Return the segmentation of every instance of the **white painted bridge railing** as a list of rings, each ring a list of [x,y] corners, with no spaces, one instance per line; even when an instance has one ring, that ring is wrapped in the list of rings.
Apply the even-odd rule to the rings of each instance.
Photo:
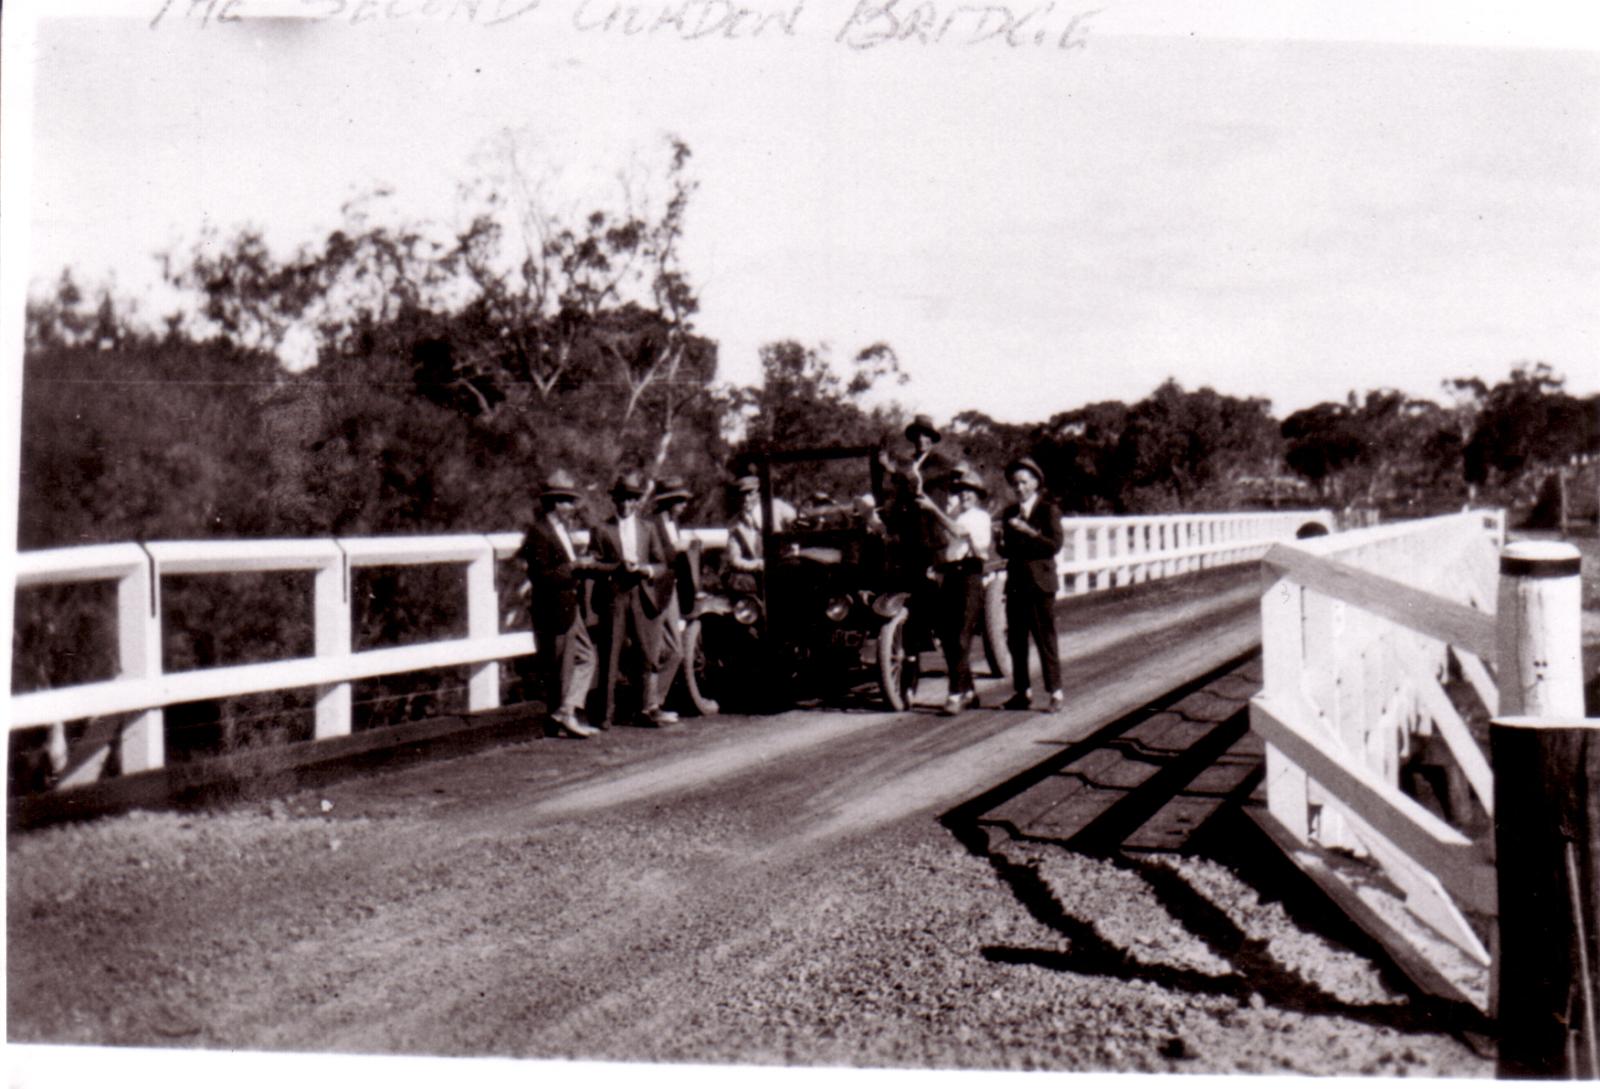
[[[1600,719],[1586,717],[1582,637],[1582,554],[1572,543],[1545,539],[1505,543],[1503,514],[1492,511],[1421,520],[1271,548],[1263,562],[1263,690],[1251,703],[1251,726],[1267,744],[1267,813],[1254,818],[1417,985],[1438,996],[1479,1006],[1492,1024],[1498,1077],[1600,1080]],[[1441,738],[1488,820],[1468,819],[1472,839],[1400,790],[1400,764],[1417,738],[1431,732]],[[1463,961],[1414,927],[1395,926],[1350,883],[1369,884],[1320,847],[1364,853],[1390,877],[1411,911],[1489,972],[1462,971]],[[1487,755],[1458,708],[1479,700],[1486,715]],[[1442,685],[1452,655],[1466,684],[1454,698]]]
[[[16,587],[99,581],[116,582],[117,676],[103,680],[10,695],[10,729],[55,727],[67,722],[129,714],[120,727],[82,740],[58,782],[66,787],[97,778],[114,736],[124,773],[155,768],[165,764],[163,708],[175,704],[287,689],[315,688],[314,737],[322,739],[351,733],[353,680],[441,667],[470,666],[466,707],[471,713],[500,706],[500,661],[534,652],[532,632],[503,630],[495,564],[514,555],[521,534],[509,532],[484,535],[165,542],[84,546],[20,553],[17,562]],[[1255,561],[1276,541],[1294,539],[1307,525],[1331,531],[1333,517],[1326,511],[1067,518],[1063,521],[1065,544],[1059,558],[1064,595],[1088,593],[1222,565]],[[167,576],[299,571],[312,573],[313,654],[309,657],[167,673],[162,668],[161,581]],[[465,568],[467,634],[462,638],[359,651],[353,649],[351,589],[353,568],[459,564]],[[709,549],[726,547],[725,529],[689,530]]]
[[[1182,514],[1135,516],[1074,516],[1063,518],[1064,546],[1057,559],[1062,596],[1088,593],[1231,564],[1258,561],[1275,542],[1295,539],[1305,533],[1332,533],[1335,527],[1332,513],[1326,510]]]
[[[1401,762],[1424,735],[1438,733],[1487,813],[1494,813],[1491,767],[1443,686],[1451,654],[1490,715],[1500,704],[1490,670],[1496,659],[1496,570],[1505,532],[1502,512],[1469,513],[1387,525],[1271,547],[1264,558],[1265,584],[1262,598],[1263,690],[1251,705],[1252,728],[1266,740],[1266,784],[1269,815],[1297,842],[1370,856],[1403,891],[1408,908],[1480,963],[1489,964],[1489,953],[1456,906],[1488,918],[1496,914],[1495,874],[1481,847],[1400,790]]]
[[[316,688],[314,736],[319,739],[349,734],[353,725],[350,681],[440,667],[471,666],[467,694],[468,711],[490,710],[500,705],[500,661],[534,652],[531,631],[502,631],[495,562],[514,556],[522,535],[511,532],[480,535],[233,541],[160,542],[86,546],[19,553],[15,580],[17,588],[79,582],[111,581],[117,584],[116,620],[118,675],[106,680],[10,695],[10,729],[15,730],[120,714],[133,715],[115,734],[124,773],[155,768],[165,763],[163,707],[184,702],[306,687]],[[313,657],[165,673],[162,668],[161,580],[164,576],[312,571]],[[360,651],[352,650],[351,572],[355,568],[462,564],[466,574],[467,635],[463,638]],[[95,779],[108,750],[99,749],[72,762],[61,786]],[[725,530],[690,530],[709,547],[725,546]]]

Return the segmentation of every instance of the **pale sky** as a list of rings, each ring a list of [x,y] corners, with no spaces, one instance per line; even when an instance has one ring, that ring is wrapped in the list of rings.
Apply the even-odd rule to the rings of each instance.
[[[802,0],[789,36],[776,19],[754,40],[594,31],[619,0],[481,0],[475,21],[452,0],[236,0],[228,23],[187,0],[148,0],[134,17],[42,21],[37,29],[31,274],[49,280],[66,264],[88,283],[107,276],[158,311],[153,252],[195,239],[203,223],[262,226],[281,254],[332,229],[347,198],[382,184],[397,215],[451,223],[475,153],[504,128],[518,128],[571,194],[596,194],[630,155],[654,155],[667,131],[689,143],[700,188],[690,212],[685,262],[703,300],[698,329],[720,341],[723,379],[752,382],[760,343],[784,337],[829,344],[840,363],[874,340],[892,343],[915,380],[895,396],[941,420],[970,407],[1010,421],[1036,420],[1092,400],[1141,398],[1164,378],[1272,399],[1278,413],[1380,385],[1433,396],[1446,376],[1502,377],[1516,361],[1546,360],[1580,393],[1600,387],[1600,41],[1585,7],[1553,4],[1181,3],[1110,0],[1075,5],[1069,0],[1011,3],[1015,46],[979,37],[981,15],[938,0],[921,6],[951,24],[942,42],[872,41],[893,25],[878,0]],[[793,15],[797,0],[744,0],[754,11]],[[696,19],[727,11],[724,0],[691,0]],[[669,4],[638,2],[640,26]],[[338,15],[292,20],[259,17],[284,12]],[[896,0],[902,31],[917,4]]]

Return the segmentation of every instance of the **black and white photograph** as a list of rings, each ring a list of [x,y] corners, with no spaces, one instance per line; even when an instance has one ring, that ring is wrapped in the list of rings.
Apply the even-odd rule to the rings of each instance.
[[[7,4],[2,28],[0,536],[9,552],[4,1050],[10,1085],[693,1082],[989,1083],[1043,1075],[1600,1078],[1600,10],[1547,0],[66,0]]]

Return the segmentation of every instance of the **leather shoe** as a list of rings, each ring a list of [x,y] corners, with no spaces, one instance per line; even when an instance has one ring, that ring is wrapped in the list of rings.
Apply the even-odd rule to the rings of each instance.
[[[572,710],[563,710],[555,713],[551,717],[558,727],[558,732],[562,736],[578,739],[584,739],[592,736],[599,731],[581,722]]]
[[[679,717],[673,712],[656,709],[642,714],[638,721],[638,726],[661,729],[673,727],[679,724]]]
[[[1060,690],[1053,691],[1049,698],[1049,711],[1052,713],[1058,713],[1064,708],[1064,692]]]
[[[1004,702],[1002,709],[1016,711],[1032,710],[1031,697],[1025,693],[1017,693]]]

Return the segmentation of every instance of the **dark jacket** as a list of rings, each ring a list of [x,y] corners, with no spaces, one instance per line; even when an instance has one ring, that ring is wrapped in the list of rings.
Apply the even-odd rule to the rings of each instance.
[[[1060,511],[1048,496],[1041,493],[1026,521],[1040,536],[1023,533],[1010,525],[1010,520],[1020,515],[1020,504],[1014,503],[1007,507],[1000,517],[996,541],[999,552],[1006,557],[1008,589],[1033,590],[1054,596],[1060,586],[1055,559],[1064,542]]]
[[[599,598],[607,603],[616,595],[640,585],[646,614],[653,617],[661,613],[674,590],[675,576],[669,563],[662,535],[651,518],[639,514],[636,518],[643,531],[638,563],[657,565],[663,570],[651,579],[617,572],[600,582]],[[623,559],[618,519],[614,518],[593,531],[591,545],[596,562],[600,564],[619,564]],[[597,602],[597,609],[607,607]]]
[[[547,517],[540,516],[526,532],[518,553],[526,567],[530,590],[530,614],[535,630],[547,632],[565,632],[577,617],[582,597],[582,587],[577,568],[567,555],[553,525]]]
[[[678,534],[685,541],[682,550],[674,547],[664,525],[665,516],[658,512],[650,520],[658,535],[672,572],[681,613],[686,615],[691,611],[699,585],[699,563],[702,549],[698,540],[687,539],[685,527],[677,526]]]

